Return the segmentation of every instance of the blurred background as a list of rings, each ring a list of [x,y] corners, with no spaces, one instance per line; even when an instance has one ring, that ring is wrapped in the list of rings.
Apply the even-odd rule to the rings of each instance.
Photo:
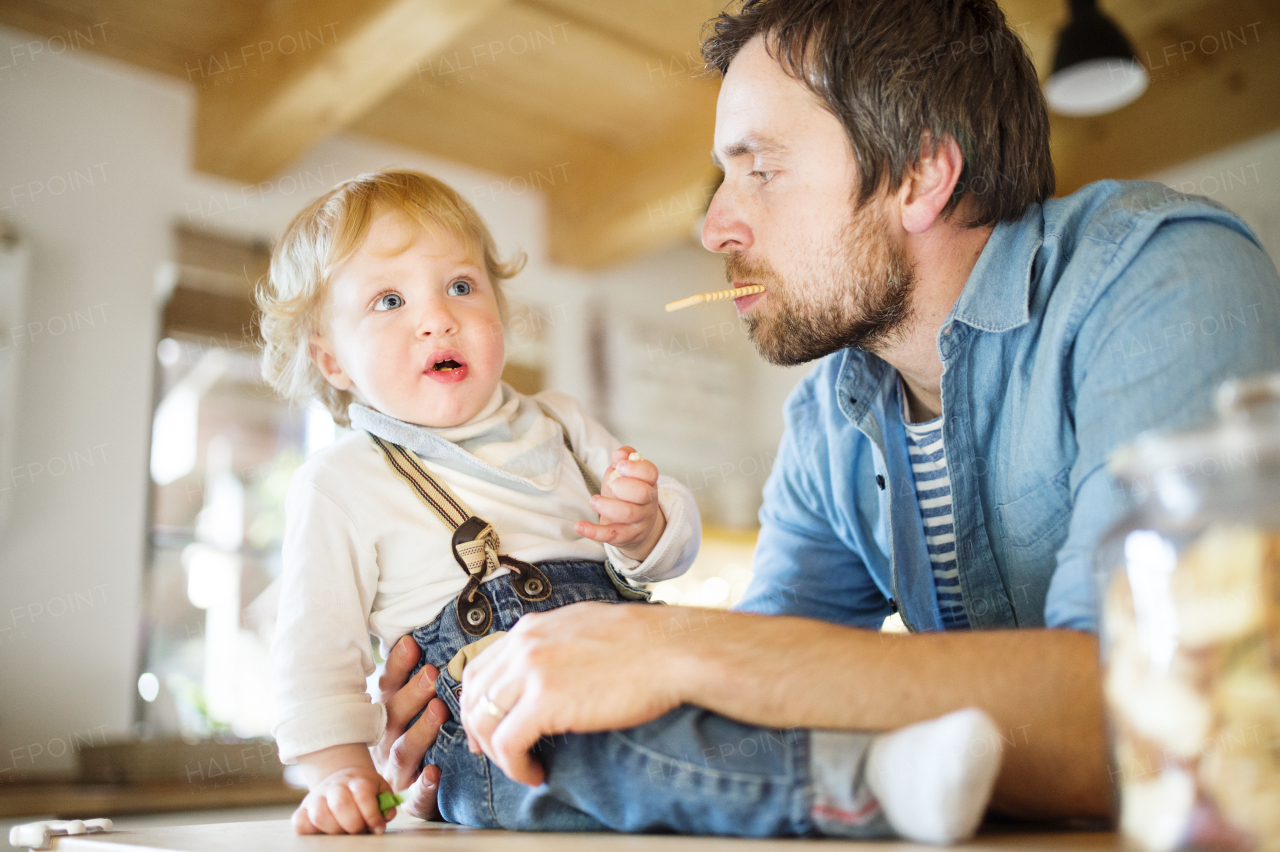
[[[259,379],[251,287],[265,273],[272,241],[302,205],[346,177],[388,166],[419,168],[446,180],[479,208],[505,253],[526,252],[528,269],[506,287],[512,305],[506,378],[521,391],[564,390],[696,494],[706,524],[703,553],[690,575],[654,589],[668,603],[731,606],[749,581],[759,499],[782,430],[781,403],[807,368],[772,368],[758,359],[728,304],[668,315],[666,301],[724,286],[722,264],[696,237],[718,176],[709,158],[718,83],[702,74],[698,34],[721,0],[348,0],[253,2],[246,0],[2,0],[0,17],[0,817],[52,813],[80,816],[286,803],[300,796],[284,785],[267,736],[271,715],[269,660],[285,493],[295,467],[339,433],[324,411],[281,403]],[[1060,36],[1071,15],[1066,0],[1001,0],[1011,26],[1027,44],[1054,98],[1053,151],[1062,195],[1100,178],[1155,179],[1223,203],[1245,217],[1274,256],[1280,253],[1280,5],[1262,0],[1102,0],[1101,10],[1126,41],[1123,52],[1075,57],[1109,35]]]

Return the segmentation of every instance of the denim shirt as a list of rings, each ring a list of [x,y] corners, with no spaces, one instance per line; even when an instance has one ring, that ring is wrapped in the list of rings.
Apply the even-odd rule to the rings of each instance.
[[[1248,227],[1218,204],[1155,184],[1103,181],[1031,209],[1023,218],[996,225],[951,312],[938,331],[944,440],[953,496],[959,576],[966,613],[972,628],[1057,627],[1097,631],[1098,611],[1093,552],[1103,535],[1130,507],[1130,497],[1104,467],[1109,452],[1146,430],[1195,428],[1213,419],[1213,389],[1228,377],[1280,370],[1280,277]],[[765,490],[753,580],[738,610],[799,615],[873,629],[895,610],[912,631],[940,630],[941,624],[907,453],[895,369],[869,352],[850,348],[826,356],[792,393],[785,406],[786,431]]]

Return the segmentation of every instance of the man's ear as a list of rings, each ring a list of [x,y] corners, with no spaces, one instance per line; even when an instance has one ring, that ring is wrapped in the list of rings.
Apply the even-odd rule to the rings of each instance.
[[[949,201],[963,170],[963,158],[958,145],[952,136],[944,135],[933,144],[927,134],[922,143],[922,155],[919,161],[909,169],[897,194],[903,229],[910,233],[922,233],[932,227]]]
[[[328,383],[339,390],[349,390],[353,384],[351,378],[346,374],[332,350],[329,344],[322,335],[313,335],[309,343],[309,355]]]

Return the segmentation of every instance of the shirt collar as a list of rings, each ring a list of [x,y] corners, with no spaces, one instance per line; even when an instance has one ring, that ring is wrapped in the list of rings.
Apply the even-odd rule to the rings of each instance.
[[[1035,204],[1020,220],[1000,222],[995,226],[950,314],[948,321],[958,321],[977,329],[990,332],[1004,332],[1025,324],[1030,320],[1029,308],[1032,268],[1037,252],[1043,241],[1044,226],[1041,205]]]
[[[886,411],[897,377],[897,372],[878,356],[856,347],[851,347],[827,357],[840,358],[837,373],[837,405],[853,423],[865,427],[869,416],[873,417],[876,411]]]

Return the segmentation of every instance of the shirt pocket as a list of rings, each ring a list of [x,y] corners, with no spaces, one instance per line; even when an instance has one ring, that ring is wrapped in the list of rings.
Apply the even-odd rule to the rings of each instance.
[[[1026,494],[1010,502],[997,506],[997,511],[1004,534],[1009,543],[1018,547],[1030,547],[1063,530],[1069,523],[1072,511],[1072,504],[1069,485],[1070,468],[1065,468]]]

